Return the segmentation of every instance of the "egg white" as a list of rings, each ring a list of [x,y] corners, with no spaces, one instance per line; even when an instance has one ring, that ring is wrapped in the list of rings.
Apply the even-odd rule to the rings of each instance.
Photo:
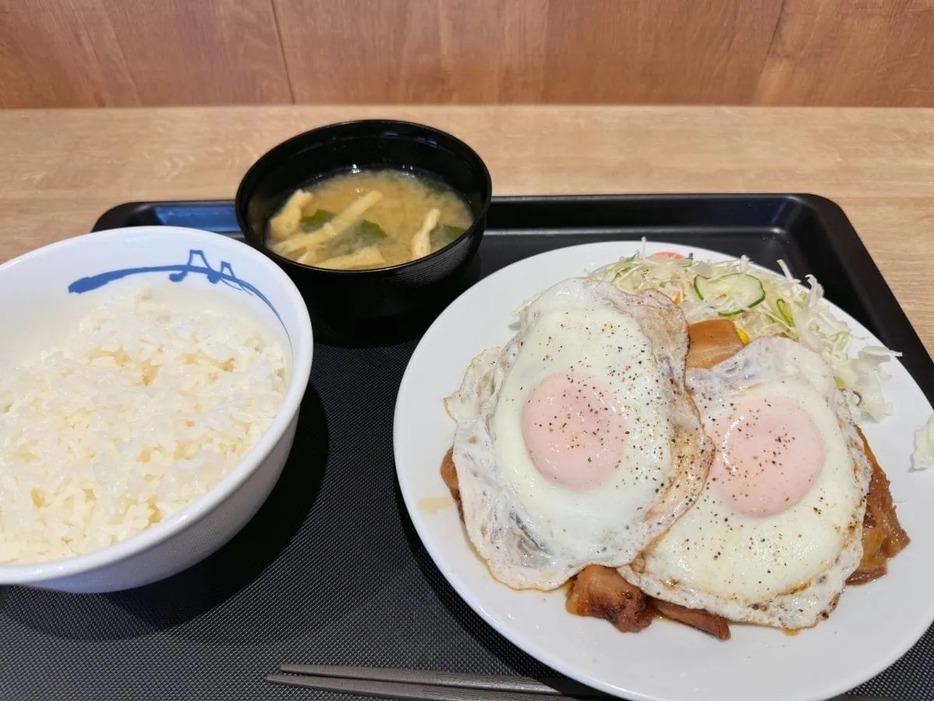
[[[457,424],[453,452],[468,537],[495,577],[514,588],[554,589],[589,563],[616,567],[629,562],[689,507],[701,489],[714,452],[682,381],[688,341],[684,317],[668,299],[654,292],[631,297],[607,283],[575,277],[545,291],[522,311],[518,332],[504,348],[490,348],[472,361],[460,389],[445,402],[449,413]],[[579,371],[599,379],[608,390],[614,409],[626,417],[628,444],[610,477],[594,489],[571,489],[543,476],[534,465],[522,435],[521,414],[527,393],[551,373]]]
[[[791,340],[777,337],[757,339],[730,358],[709,370],[689,369],[686,379],[708,431],[715,434],[715,427],[737,401],[780,397],[795,404],[816,426],[823,442],[824,460],[818,476],[800,501],[780,513],[764,516],[744,515],[733,508],[709,483],[695,504],[638,560],[620,569],[623,576],[648,594],[692,608],[704,609],[732,620],[790,629],[811,627],[832,611],[849,575],[855,570],[862,556],[861,534],[871,470],[851,412],[852,394],[836,388],[832,373],[818,355]]]

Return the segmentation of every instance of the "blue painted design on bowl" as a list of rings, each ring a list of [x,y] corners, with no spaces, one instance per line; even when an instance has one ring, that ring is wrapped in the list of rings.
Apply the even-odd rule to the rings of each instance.
[[[222,283],[258,298],[270,308],[285,328],[285,324],[272,302],[257,288],[247,281],[237,277],[229,262],[221,261],[219,269],[215,270],[209,264],[203,251],[199,249],[189,249],[187,262],[183,264],[138,267],[119,269],[77,279],[68,286],[69,293],[80,294],[94,290],[116,280],[135,275],[150,273],[169,273],[168,278],[172,282],[181,282],[190,274],[203,274],[211,284]]]

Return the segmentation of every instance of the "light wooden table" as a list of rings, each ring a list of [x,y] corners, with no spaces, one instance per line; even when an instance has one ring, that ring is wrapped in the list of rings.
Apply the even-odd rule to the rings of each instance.
[[[931,281],[934,256],[934,110],[675,107],[385,107],[290,106],[270,107],[0,111],[0,262],[60,238],[88,231],[99,214],[114,204],[134,200],[232,197],[243,173],[262,152],[290,135],[324,123],[366,117],[384,116],[425,122],[452,132],[474,145],[491,169],[496,194],[708,192],[811,192],[835,199],[845,210],[931,354],[934,349],[934,298]]]

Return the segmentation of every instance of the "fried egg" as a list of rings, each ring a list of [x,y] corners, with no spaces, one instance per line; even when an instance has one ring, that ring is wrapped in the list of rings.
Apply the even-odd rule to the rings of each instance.
[[[616,567],[629,562],[688,508],[700,492],[714,452],[683,382],[688,339],[684,315],[665,297],[652,291],[633,297],[604,282],[574,278],[546,290],[522,311],[517,333],[505,347],[488,349],[472,360],[459,390],[445,400],[448,413],[456,423],[453,451],[465,526],[469,539],[496,579],[514,588],[554,589],[590,563]]]
[[[853,395],[837,388],[831,371],[818,355],[788,338],[758,338],[728,359],[709,369],[689,369],[685,379],[717,450],[705,488],[696,503],[637,560],[619,570],[625,578],[651,596],[692,608],[703,609],[735,621],[792,629],[813,626],[833,610],[848,576],[857,568],[862,554],[861,533],[871,472],[851,411]]]

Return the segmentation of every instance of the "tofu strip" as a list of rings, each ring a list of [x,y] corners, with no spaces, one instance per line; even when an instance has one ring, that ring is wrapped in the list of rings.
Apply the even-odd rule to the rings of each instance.
[[[440,210],[436,208],[429,210],[426,216],[421,227],[411,239],[410,247],[410,251],[413,258],[419,258],[429,254],[431,252],[430,233],[437,225],[440,217]]]
[[[335,269],[347,269],[382,265],[385,261],[377,246],[367,246],[351,253],[326,259],[325,261],[316,262],[302,260],[308,256],[302,256],[299,262],[311,264],[320,267]]]
[[[313,194],[303,190],[298,190],[291,195],[279,213],[269,221],[269,235],[276,240],[282,240],[299,230],[300,222],[303,212],[303,208],[314,199]]]
[[[285,255],[302,252],[306,255],[340,235],[359,222],[367,210],[383,199],[383,193],[375,190],[371,190],[355,201],[336,216],[316,231],[305,234],[300,234],[282,242],[282,245],[272,248],[278,253]]]
[[[286,239],[273,243],[270,247],[277,253],[295,258],[299,254],[303,256],[315,253],[317,249],[339,235],[334,229],[329,221],[320,228],[310,234],[300,233]]]

